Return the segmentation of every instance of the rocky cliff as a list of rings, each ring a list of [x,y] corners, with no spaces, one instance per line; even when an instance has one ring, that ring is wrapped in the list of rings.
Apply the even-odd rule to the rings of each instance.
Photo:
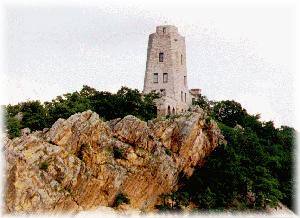
[[[5,203],[7,212],[74,212],[106,206],[111,207],[115,205],[117,196],[121,194],[127,197],[130,201],[127,207],[145,211],[151,210],[158,201],[160,195],[172,192],[177,189],[178,175],[183,172],[187,175],[191,175],[195,166],[203,163],[205,157],[224,140],[215,122],[209,120],[203,112],[198,110],[197,112],[189,112],[169,119],[161,118],[147,122],[142,121],[135,117],[130,116],[105,122],[99,118],[98,114],[91,111],[74,114],[66,120],[62,119],[57,120],[51,128],[31,133],[25,133],[20,137],[12,140],[6,139],[4,145],[4,149],[6,161],[6,172]]]

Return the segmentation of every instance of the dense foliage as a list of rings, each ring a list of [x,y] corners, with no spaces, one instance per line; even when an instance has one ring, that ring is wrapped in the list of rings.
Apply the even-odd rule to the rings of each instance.
[[[216,102],[210,101],[203,95],[193,103],[200,106],[208,113],[209,117],[217,121],[227,143],[217,147],[207,159],[203,167],[196,168],[194,174],[189,178],[182,175],[179,182],[180,186],[178,191],[162,196],[162,204],[156,207],[161,210],[178,210],[190,204],[197,209],[221,210],[228,209],[264,209],[267,205],[276,206],[279,201],[291,208],[294,197],[293,187],[295,183],[293,176],[293,151],[296,133],[294,129],[286,126],[275,128],[273,122],[260,122],[260,115],[251,115],[238,103],[234,101],[224,101]],[[73,114],[90,109],[98,113],[103,119],[108,120],[131,114],[144,120],[148,120],[156,117],[156,109],[154,101],[159,95],[152,93],[143,96],[139,91],[123,87],[115,94],[107,92],[100,92],[85,85],[80,92],[74,92],[59,96],[50,102],[31,101],[18,104],[5,106],[6,126],[8,133],[11,138],[19,136],[21,128],[28,127],[32,130],[40,130],[46,127],[50,127],[58,118],[67,118]],[[114,157],[122,158],[123,150],[114,150]],[[127,202],[125,196],[119,196],[115,202]],[[42,168],[47,168],[46,163]]]
[[[231,101],[209,102],[204,96],[194,103],[205,109],[212,118],[216,120],[228,144],[219,145],[207,159],[203,167],[196,169],[191,178],[182,177],[180,181],[180,187],[178,191],[161,197],[164,203],[156,207],[161,210],[179,210],[183,207],[192,202],[196,209],[213,210],[235,209],[239,210],[248,209],[262,209],[268,206],[276,206],[279,201],[293,209],[292,203],[294,198],[293,186],[295,183],[292,176],[293,166],[293,149],[295,141],[295,129],[285,126],[276,129],[272,122],[263,122],[259,121],[259,115],[249,115],[245,109],[237,102]]]
[[[99,114],[103,119],[108,120],[125,116],[130,114],[138,117],[143,120],[148,120],[156,117],[156,109],[154,101],[158,96],[156,93],[151,93],[143,95],[136,89],[130,89],[126,87],[122,87],[115,95],[109,92],[100,92],[88,86],[83,86],[80,92],[68,93],[57,97],[50,102],[31,101],[20,103],[16,105],[9,105],[5,106],[6,127],[9,135],[12,138],[20,135],[20,129],[27,127],[31,130],[40,130],[51,127],[56,120],[60,118],[67,118],[76,113],[85,111],[89,109]]]

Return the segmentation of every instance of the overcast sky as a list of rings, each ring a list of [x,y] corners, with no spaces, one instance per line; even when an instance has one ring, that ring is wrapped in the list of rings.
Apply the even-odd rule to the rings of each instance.
[[[5,98],[1,98],[1,104],[14,103],[30,99],[49,100],[58,95],[78,90],[85,84],[100,90],[117,91],[122,85],[142,90],[145,70],[148,35],[155,31],[156,25],[169,24],[177,26],[181,34],[186,37],[188,80],[189,88],[201,88],[203,94],[212,100],[236,100],[251,113],[260,113],[264,120],[273,120],[278,125],[295,125],[294,112],[294,90],[293,85],[294,73],[295,20],[294,22],[295,11],[290,7],[263,5],[242,6],[233,4],[229,5],[193,5],[184,0],[182,4],[175,1],[163,2],[159,5],[155,4],[132,2],[126,5],[121,3],[101,1],[101,4],[93,5],[66,4],[60,5],[8,5],[5,10],[5,65]]]

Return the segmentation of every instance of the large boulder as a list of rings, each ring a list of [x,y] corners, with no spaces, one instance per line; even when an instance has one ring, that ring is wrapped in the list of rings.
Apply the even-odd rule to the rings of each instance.
[[[153,209],[158,200],[160,195],[172,192],[177,189],[178,175],[183,172],[188,176],[192,175],[194,167],[199,164],[203,164],[204,158],[224,140],[219,129],[214,121],[209,120],[203,112],[189,112],[169,119],[159,118],[146,123],[133,116],[127,116],[123,118],[105,122],[95,113],[90,111],[74,114],[66,120],[60,118],[48,131],[38,131],[10,140],[5,140],[6,174],[5,204],[7,212],[64,212],[69,211],[76,212],[84,210],[115,206],[116,197],[122,194],[130,200],[129,206],[120,205],[121,208],[131,208],[145,211]]]

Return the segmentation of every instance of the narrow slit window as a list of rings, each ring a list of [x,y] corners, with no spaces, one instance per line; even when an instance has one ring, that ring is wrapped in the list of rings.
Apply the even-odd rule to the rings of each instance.
[[[184,84],[186,87],[187,84],[187,80],[185,75],[184,77]]]
[[[166,27],[163,27],[163,33],[166,33]]]
[[[181,101],[183,101],[183,91],[181,91]]]
[[[168,81],[168,73],[163,73],[163,83],[167,83]]]
[[[159,62],[163,62],[164,60],[164,54],[165,53],[161,52],[159,54]]]
[[[158,83],[158,73],[154,73],[153,76],[153,81],[154,83]]]
[[[181,66],[183,63],[183,55],[181,53]]]
[[[185,103],[187,99],[187,94],[185,92]]]

